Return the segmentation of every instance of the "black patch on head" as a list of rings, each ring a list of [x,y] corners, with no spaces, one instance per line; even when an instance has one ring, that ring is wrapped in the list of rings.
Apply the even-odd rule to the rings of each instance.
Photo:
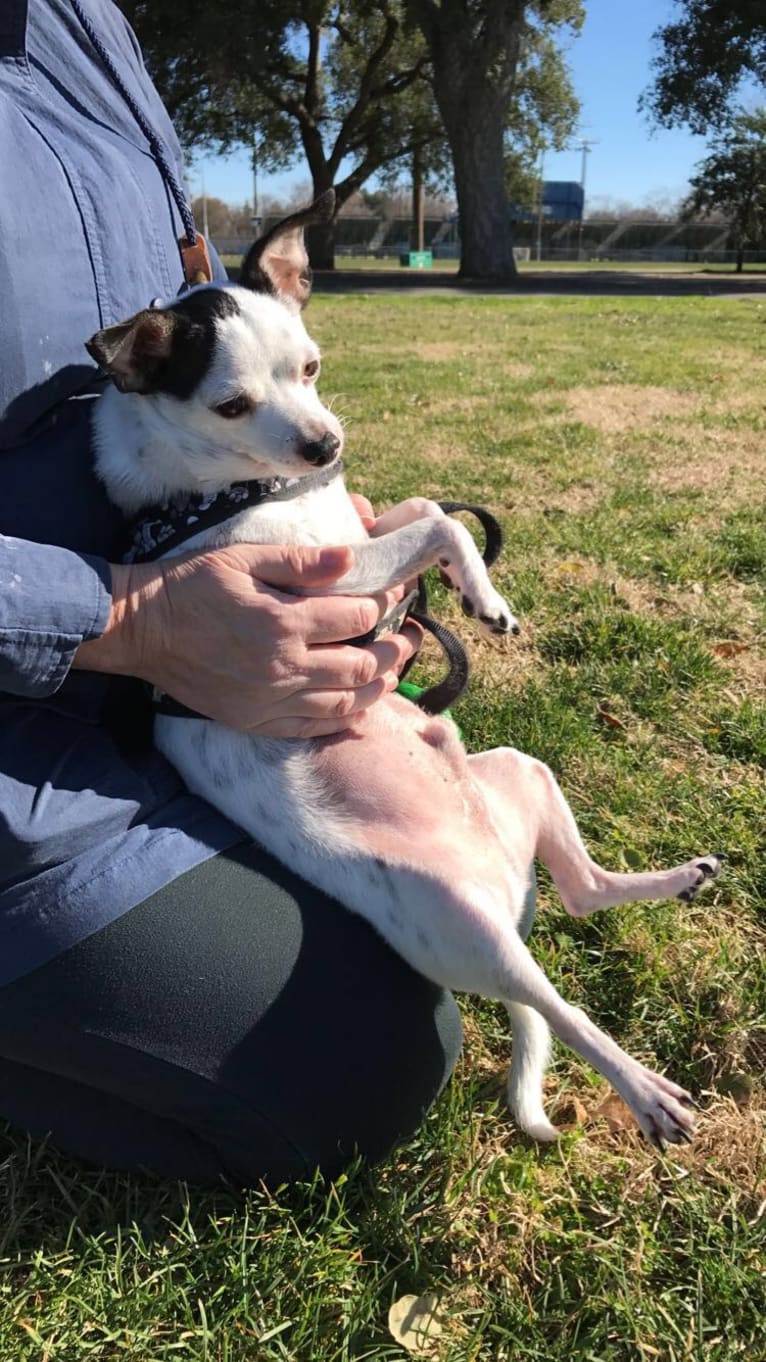
[[[224,289],[204,288],[179,298],[168,310],[175,318],[171,350],[168,358],[161,361],[152,375],[150,391],[167,393],[180,399],[189,398],[210,368],[216,340],[216,322],[221,318],[240,314],[240,308],[232,292]]]

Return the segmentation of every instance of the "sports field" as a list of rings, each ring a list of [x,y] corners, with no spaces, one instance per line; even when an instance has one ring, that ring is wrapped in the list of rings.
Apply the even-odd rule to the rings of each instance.
[[[433,608],[470,643],[474,684],[456,714],[471,750],[508,741],[546,760],[557,773],[596,858],[615,869],[674,864],[698,852],[727,852],[726,874],[693,904],[637,904],[580,922],[567,917],[543,874],[532,951],[562,992],[643,1061],[655,1064],[694,1093],[701,1107],[695,1144],[662,1156],[641,1141],[628,1112],[589,1066],[557,1044],[546,1090],[549,1111],[565,1130],[559,1146],[543,1149],[518,1136],[503,1104],[503,1082],[510,1044],[503,1009],[463,998],[466,1044],[456,1078],[415,1139],[379,1168],[354,1167],[339,1182],[229,1195],[85,1169],[9,1131],[0,1136],[0,1358],[18,1362],[345,1362],[409,1357],[387,1328],[389,1307],[404,1295],[434,1297],[441,1330],[421,1355],[450,1362],[756,1362],[766,1360],[766,783],[766,305],[755,300],[345,296],[316,298],[306,317],[324,352],[321,392],[346,419],[349,484],[381,506],[413,493],[485,502],[505,524],[506,549],[495,575],[523,624],[520,639],[496,644],[479,638],[438,585]]]

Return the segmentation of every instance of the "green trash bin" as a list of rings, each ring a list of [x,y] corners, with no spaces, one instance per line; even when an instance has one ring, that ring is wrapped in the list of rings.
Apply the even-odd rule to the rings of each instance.
[[[422,269],[425,268],[431,268],[433,264],[433,255],[431,251],[411,251],[400,254],[400,265],[402,266]]]

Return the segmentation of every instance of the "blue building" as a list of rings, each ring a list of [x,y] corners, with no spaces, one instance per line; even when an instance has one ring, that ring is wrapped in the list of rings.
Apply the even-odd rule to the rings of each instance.
[[[542,216],[545,221],[557,222],[580,221],[584,205],[584,189],[578,181],[543,181],[542,194]],[[539,212],[538,208],[530,209],[512,205],[512,214],[515,221],[529,221],[538,219]]]

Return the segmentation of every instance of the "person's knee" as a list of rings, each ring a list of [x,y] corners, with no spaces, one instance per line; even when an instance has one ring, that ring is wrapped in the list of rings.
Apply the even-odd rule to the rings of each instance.
[[[250,1135],[244,1138],[242,1126],[219,1146],[221,1161],[234,1181],[271,1185],[313,1175],[317,1169],[328,1178],[337,1175],[356,1155],[379,1161],[414,1134],[447,1082],[461,1053],[462,1031],[460,1012],[452,995],[419,977],[397,960],[397,965],[410,976],[391,998],[390,1013],[381,1016],[367,1047],[358,1043],[357,1033],[370,1030],[350,1017],[342,1053],[328,1055],[320,1066],[308,1056],[304,1065],[284,1076],[290,1092],[283,1089],[283,1100],[272,1090],[265,1104],[263,1090],[254,1076],[253,1103],[259,1110]]]
[[[411,997],[404,1003],[400,996],[392,1004],[400,1013],[396,1027],[391,1027],[388,1039],[382,1034],[370,1065],[357,1065],[346,1072],[344,1100],[339,1106],[344,1124],[339,1138],[330,1112],[326,1112],[317,1149],[317,1164],[326,1172],[335,1172],[356,1153],[372,1160],[381,1159],[416,1133],[427,1113],[449,1081],[462,1048],[462,1024],[460,1011],[452,994],[415,975]]]

